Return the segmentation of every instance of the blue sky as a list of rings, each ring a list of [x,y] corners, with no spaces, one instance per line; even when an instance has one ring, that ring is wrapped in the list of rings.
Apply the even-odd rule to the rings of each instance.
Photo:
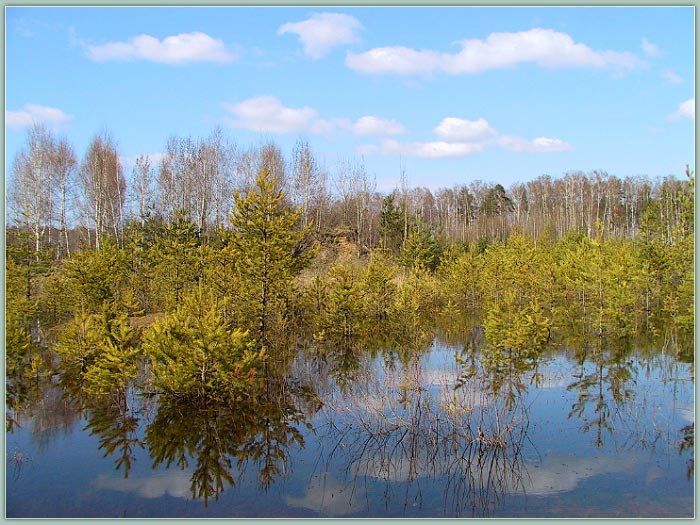
[[[686,163],[694,164],[694,7],[596,8],[352,7],[88,8],[6,7],[6,169],[25,140],[29,123],[40,120],[74,145],[80,158],[94,135],[106,128],[115,139],[129,175],[131,162],[140,154],[159,155],[170,135],[204,137],[218,124],[242,150],[272,140],[289,156],[297,139],[304,138],[332,177],[340,162],[362,157],[380,192],[396,187],[403,166],[409,185],[434,189],[477,180],[508,185],[547,174],[558,178],[571,171],[603,170],[620,177],[682,175]]]

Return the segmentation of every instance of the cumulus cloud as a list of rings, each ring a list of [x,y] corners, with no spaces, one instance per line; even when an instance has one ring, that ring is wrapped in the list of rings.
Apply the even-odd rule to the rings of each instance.
[[[515,152],[530,152],[534,153],[555,152],[569,151],[573,149],[570,144],[558,139],[543,137],[539,137],[529,141],[521,137],[513,136],[502,136],[498,138],[498,145],[507,150]]]
[[[361,146],[363,153],[381,152],[385,155],[397,155],[436,159],[437,158],[463,157],[477,153],[488,147],[498,147],[514,152],[543,153],[569,151],[573,149],[571,145],[560,139],[544,137],[540,137],[530,140],[517,136],[503,135],[493,128],[488,121],[482,118],[471,120],[452,117],[445,117],[433,130],[436,136],[442,140],[436,141],[404,143],[393,140],[387,140],[379,147]]]
[[[433,159],[440,158],[446,158],[463,157],[480,151],[484,148],[482,144],[472,143],[453,143],[441,141],[424,142],[402,143],[388,139],[382,143],[381,151],[387,155],[399,155]]]
[[[100,62],[109,61],[130,61],[143,60],[153,62],[171,64],[184,64],[200,62],[228,63],[235,60],[236,56],[228,50],[222,40],[214,38],[202,32],[191,32],[166,37],[162,40],[147,34],[143,34],[132,38],[126,42],[111,42],[101,45],[86,45],[88,56],[94,61]]]
[[[358,135],[391,135],[404,133],[405,129],[401,124],[394,120],[390,120],[370,115],[359,118],[351,127],[352,131]]]
[[[57,108],[35,104],[25,104],[22,109],[13,111],[6,110],[5,115],[5,119],[6,125],[15,128],[24,128],[29,127],[36,123],[51,124],[61,124],[70,120],[71,116]]]
[[[681,103],[678,107],[677,111],[670,116],[671,119],[675,120],[677,119],[688,118],[695,121],[695,98],[690,99]]]
[[[612,68],[618,72],[631,70],[644,65],[643,61],[630,52],[600,51],[592,49],[584,44],[575,42],[570,35],[548,29],[535,28],[527,31],[506,33],[492,33],[485,40],[471,39],[460,41],[461,50],[453,54],[429,50],[417,50],[401,46],[375,48],[360,54],[347,53],[346,64],[352,69],[362,73],[391,73],[401,75],[416,75],[440,72],[454,75],[479,73],[487,70],[511,67],[521,63],[533,63],[547,68],[567,67]]]
[[[364,116],[353,122],[345,118],[335,118],[325,119],[320,117],[315,110],[309,107],[294,108],[285,106],[280,100],[273,96],[265,95],[248,99],[236,104],[223,104],[224,108],[234,115],[235,119],[228,121],[231,126],[249,129],[253,131],[275,133],[309,133],[320,134],[338,131],[350,132],[356,135],[391,135],[404,133],[405,129],[399,122],[372,115]]]
[[[651,57],[655,57],[660,54],[659,49],[656,45],[650,42],[646,38],[642,38],[642,42],[641,46],[643,51],[647,56]]]
[[[235,127],[240,127],[260,132],[283,133],[295,133],[300,132],[323,133],[331,131],[334,126],[332,122],[318,118],[315,110],[309,107],[297,108],[286,107],[274,96],[258,96],[236,104],[224,104],[224,107],[237,118],[230,123]]]
[[[355,153],[360,156],[362,156],[373,153],[379,151],[379,147],[377,145],[373,144],[364,144],[359,146],[355,149]]]
[[[346,14],[332,13],[318,13],[303,21],[286,23],[278,29],[277,34],[281,35],[291,33],[298,35],[306,55],[314,59],[322,58],[329,53],[331,49],[340,45],[354,44],[360,40],[358,34],[362,27],[358,20],[352,16]]]
[[[448,142],[458,142],[467,141],[465,142],[480,141],[496,136],[496,132],[485,119],[481,118],[477,120],[473,121],[451,117],[446,117],[440,123],[434,130],[437,136]]]

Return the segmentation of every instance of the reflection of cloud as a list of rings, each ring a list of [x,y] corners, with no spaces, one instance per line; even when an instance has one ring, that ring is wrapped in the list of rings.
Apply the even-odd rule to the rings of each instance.
[[[99,476],[95,481],[95,486],[100,489],[114,490],[114,491],[135,493],[142,497],[151,499],[161,497],[165,495],[187,499],[192,497],[190,480],[191,474],[187,472],[177,471],[179,472],[167,472],[144,478],[120,478],[103,476]]]
[[[629,457],[621,459],[606,457],[584,458],[577,458],[570,456],[547,457],[537,468],[528,468],[529,476],[522,479],[525,493],[538,496],[544,496],[572,490],[577,487],[580,482],[588,478],[598,475],[631,471],[637,463],[637,458]]]
[[[360,511],[365,508],[365,504],[357,499],[356,494],[353,494],[353,485],[343,486],[333,477],[325,473],[313,477],[309,486],[307,487],[305,496],[301,498],[289,497],[285,498],[286,503],[293,507],[298,507],[310,509],[318,512],[323,515],[330,516],[346,516]]]
[[[682,407],[678,407],[677,409],[681,417],[687,422],[691,423],[695,421],[695,414],[694,407],[690,406],[691,407],[684,406]]]

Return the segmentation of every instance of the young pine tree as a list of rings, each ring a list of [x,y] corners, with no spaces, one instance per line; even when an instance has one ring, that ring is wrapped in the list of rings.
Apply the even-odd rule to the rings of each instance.
[[[256,185],[244,198],[237,190],[234,194],[235,205],[230,219],[233,229],[227,250],[228,260],[234,265],[238,286],[234,293],[242,311],[246,326],[257,339],[259,345],[268,346],[273,342],[274,328],[272,320],[278,319],[277,327],[283,325],[287,314],[289,291],[293,278],[310,262],[310,254],[304,243],[312,225],[302,229],[296,228],[301,212],[288,209],[284,202],[284,193],[279,189],[280,183],[268,168],[262,167],[256,179]]]

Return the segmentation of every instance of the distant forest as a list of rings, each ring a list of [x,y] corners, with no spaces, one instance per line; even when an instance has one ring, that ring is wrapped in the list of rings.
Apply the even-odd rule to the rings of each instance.
[[[29,130],[26,142],[14,159],[7,187],[6,274],[6,327],[9,404],[21,402],[20,387],[28,377],[76,376],[89,392],[105,393],[134,380],[145,362],[153,389],[185,396],[273,370],[273,361],[282,373],[298,345],[314,344],[331,350],[337,342],[372,336],[379,347],[421,347],[431,340],[438,320],[470,317],[483,327],[487,347],[486,362],[501,368],[514,355],[534,360],[554,340],[601,347],[640,333],[693,329],[694,175],[687,169],[683,178],[616,177],[603,172],[569,173],[557,179],[546,175],[510,186],[474,181],[435,191],[408,187],[403,173],[400,186],[387,195],[379,192],[360,159],[343,161],[332,174],[319,164],[307,142],[299,140],[288,159],[274,142],[246,149],[227,141],[220,128],[204,139],[171,137],[161,159],[137,158],[128,185],[115,141],[107,134],[96,135],[80,160],[69,141],[38,125]],[[459,325],[450,320],[447,331]]]
[[[531,181],[514,183],[506,189],[502,184],[473,181],[434,191],[407,187],[405,173],[401,174],[402,185],[387,195],[376,191],[376,180],[368,174],[361,160],[351,159],[340,163],[332,174],[318,163],[308,143],[300,139],[288,159],[274,142],[244,149],[228,141],[219,127],[204,139],[172,137],[166,143],[164,156],[157,161],[146,156],[137,158],[128,184],[115,141],[107,133],[95,136],[81,160],[66,138],[58,138],[39,124],[30,130],[25,144],[14,160],[7,188],[7,226],[31,233],[36,252],[49,248],[58,260],[85,246],[98,247],[107,238],[122,244],[127,229],[134,224],[168,225],[177,218],[190,220],[202,238],[213,239],[221,228],[230,229],[229,216],[234,204],[234,189],[244,194],[254,185],[257,174],[264,167],[277,181],[287,206],[301,209],[300,229],[313,222],[313,236],[321,243],[343,238],[364,252],[377,248],[399,250],[414,228],[426,229],[443,245],[505,240],[513,230],[535,239],[545,235],[554,241],[574,229],[591,236],[599,229],[609,238],[637,238],[644,215],[656,214],[662,226],[664,241],[668,242],[683,210],[682,200],[691,194],[690,179],[670,176],[658,180],[642,176],[619,178],[601,171],[569,173],[557,179],[545,174]]]

